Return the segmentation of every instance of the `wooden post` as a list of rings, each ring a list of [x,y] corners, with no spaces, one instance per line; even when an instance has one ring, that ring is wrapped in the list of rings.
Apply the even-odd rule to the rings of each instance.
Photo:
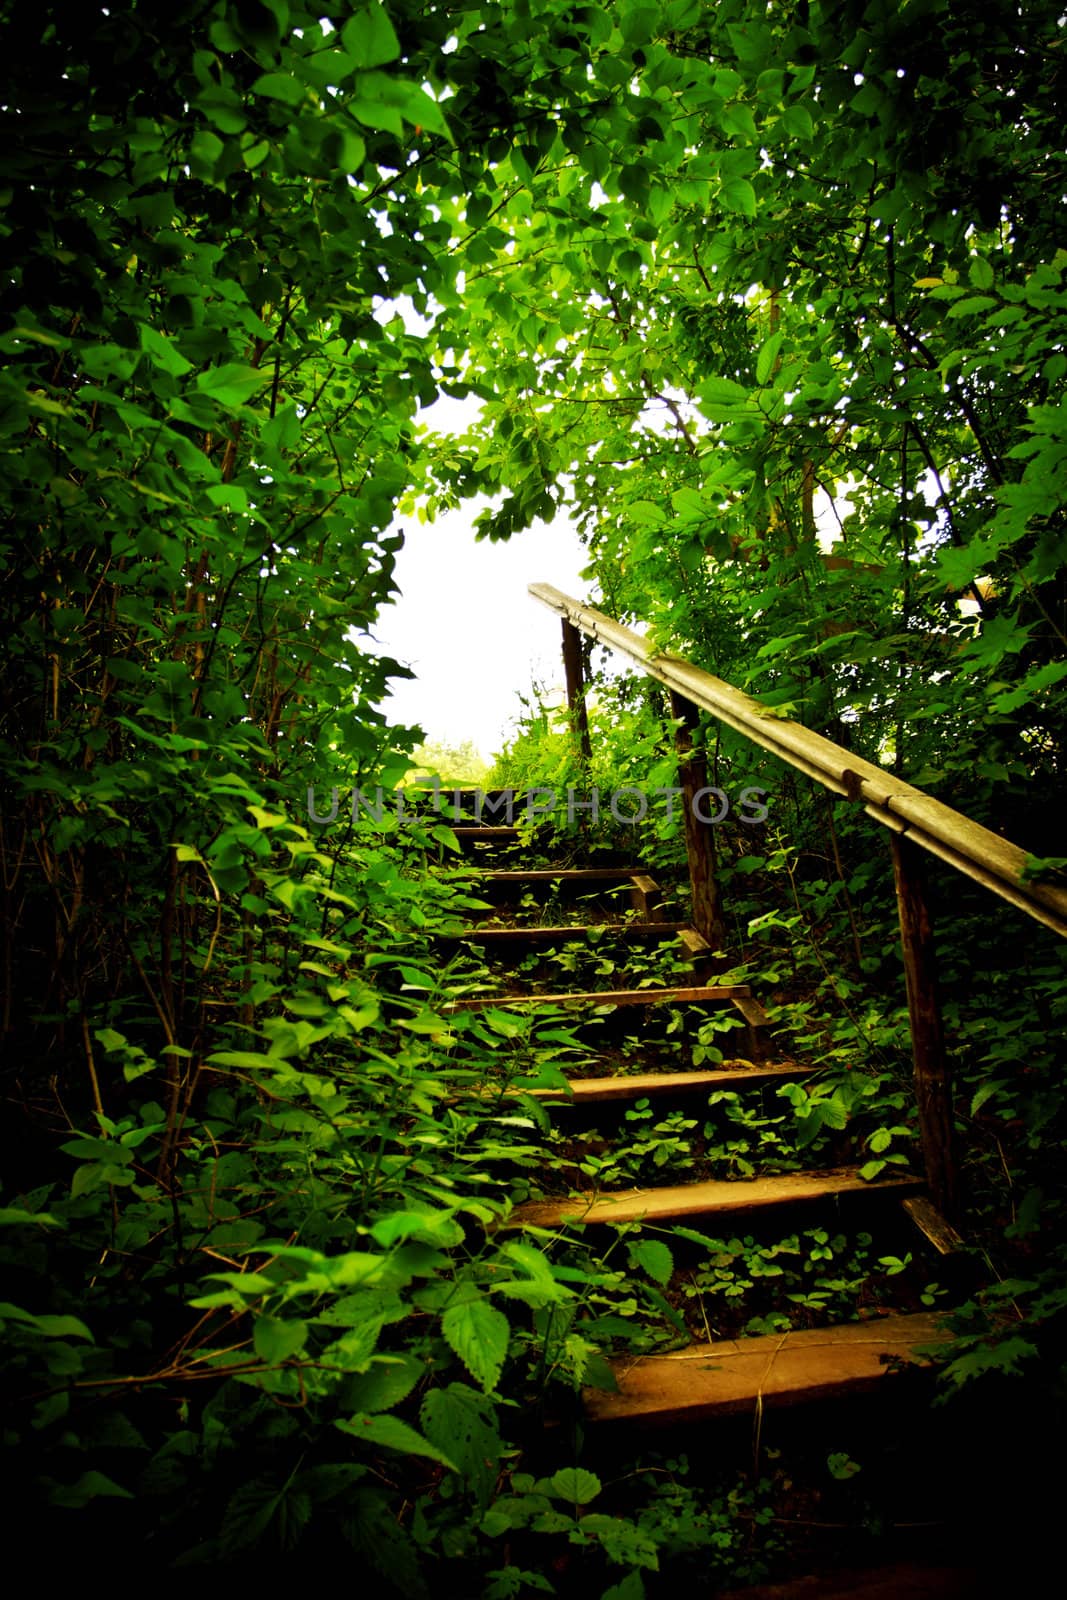
[[[725,926],[722,915],[721,898],[716,874],[717,862],[713,823],[701,820],[694,807],[694,800],[701,790],[708,788],[706,758],[693,750],[693,734],[699,723],[699,714],[695,705],[672,690],[670,694],[671,714],[682,723],[676,730],[675,743],[679,758],[679,784],[683,809],[687,855],[692,889],[693,925],[715,951],[725,946]],[[705,795],[700,804],[701,814],[707,814],[709,797]]]
[[[577,628],[565,617],[562,622],[563,656],[567,695],[572,727],[582,761],[587,762],[591,759],[591,749],[585,700],[585,683],[583,666],[581,637]]]
[[[933,931],[926,896],[926,870],[924,854],[916,844],[894,833],[891,842],[907,991],[920,1135],[928,1185],[932,1200],[946,1218],[953,1220],[958,1214],[958,1179],[955,1143],[951,1075],[945,1051],[943,1024],[939,1004]]]

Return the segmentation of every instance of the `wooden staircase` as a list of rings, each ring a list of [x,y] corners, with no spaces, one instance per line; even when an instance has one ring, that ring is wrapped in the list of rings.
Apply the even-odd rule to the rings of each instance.
[[[514,963],[525,954],[588,939],[591,925],[600,939],[618,940],[621,952],[657,941],[673,941],[704,977],[714,954],[699,933],[685,922],[659,920],[664,895],[641,865],[527,868],[489,865],[494,851],[516,843],[511,830],[458,828],[465,851],[477,847],[480,865],[476,893],[490,908],[451,940],[495,964],[500,990],[454,1000],[453,1012],[488,1008],[567,1009],[568,1025],[609,1008],[651,1008],[668,1003],[701,1013],[730,1008],[744,1021],[745,1056],[711,1070],[655,1071],[570,1078],[564,1087],[506,1092],[535,1095],[550,1114],[596,1106],[621,1114],[641,1101],[655,1102],[657,1114],[682,1108],[717,1090],[797,1082],[812,1070],[792,1061],[767,1059],[770,1021],[748,985],[699,983],[693,985],[512,992]],[[927,1312],[903,1311],[830,1326],[699,1343],[661,1355],[620,1356],[610,1362],[616,1388],[583,1390],[584,1413],[589,1424],[669,1425],[877,1389],[903,1367],[921,1365],[919,1351],[939,1340],[935,1319]],[[914,1224],[936,1250],[947,1253],[960,1241],[926,1197],[922,1178],[895,1171],[875,1182],[865,1181],[853,1165],[825,1169],[536,1198],[515,1208],[503,1227],[566,1238],[592,1227],[740,1224],[756,1214],[788,1219],[800,1208],[805,1218],[860,1211],[875,1227],[888,1206],[898,1215],[902,1199]],[[549,889],[555,902],[580,894],[627,893],[637,921],[562,922],[550,925],[500,919],[509,909]],[[559,1172],[546,1162],[546,1188],[560,1189]]]

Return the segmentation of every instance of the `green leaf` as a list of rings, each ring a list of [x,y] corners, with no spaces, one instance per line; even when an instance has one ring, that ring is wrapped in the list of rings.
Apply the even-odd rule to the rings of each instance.
[[[264,97],[279,100],[292,108],[302,104],[308,93],[306,86],[287,74],[279,72],[272,72],[261,75],[251,86],[253,94]]]
[[[755,191],[751,182],[742,177],[730,177],[723,181],[720,192],[722,201],[727,210],[752,218],[756,216],[757,208]]]
[[[397,59],[400,54],[399,41],[387,14],[381,5],[374,0],[346,24],[341,33],[341,44],[358,69],[369,69],[385,65]]]
[[[814,134],[814,124],[810,111],[803,105],[793,105],[785,108],[780,119],[783,130],[793,138],[803,140],[809,140]]]
[[[295,1547],[311,1515],[311,1500],[309,1495],[294,1483],[287,1482],[280,1485],[267,1478],[259,1478],[241,1484],[228,1502],[220,1533],[220,1545],[228,1555],[258,1544],[271,1528],[272,1539],[285,1551]]]
[[[99,1471],[91,1470],[84,1473],[74,1484],[67,1486],[57,1486],[51,1489],[49,1499],[54,1505],[77,1510],[96,1498],[119,1498],[134,1499],[133,1494]]]
[[[663,506],[654,502],[641,500],[633,503],[626,508],[626,514],[630,521],[640,525],[660,526],[666,521],[666,513]]]
[[[426,1457],[436,1461],[455,1473],[459,1471],[450,1456],[401,1420],[391,1416],[359,1413],[350,1418],[338,1420],[334,1424],[339,1430],[375,1447],[383,1447],[403,1453]]]
[[[80,1319],[71,1315],[53,1314],[43,1314],[35,1318],[37,1328],[47,1338],[79,1338],[90,1342],[94,1342],[92,1333]]]
[[[67,1227],[66,1222],[46,1212],[31,1212],[19,1207],[0,1207],[0,1226],[14,1226]]]
[[[260,1359],[270,1364],[280,1364],[301,1351],[306,1343],[307,1325],[303,1321],[281,1319],[266,1315],[256,1318],[254,1330],[254,1348]]]
[[[157,366],[175,376],[180,376],[192,369],[192,363],[185,358],[172,340],[165,337],[148,324],[142,324],[140,331],[141,346]]]
[[[985,1083],[980,1086],[972,1098],[970,1109],[970,1114],[973,1118],[981,1109],[1001,1088],[1001,1084],[995,1081]]]
[[[757,382],[761,385],[766,385],[773,371],[778,354],[784,338],[784,330],[779,329],[766,340],[761,348],[757,361],[756,370]]]
[[[648,171],[644,166],[629,164],[621,168],[618,175],[618,183],[620,192],[624,197],[642,208],[647,204],[650,187]]]
[[[420,1420],[425,1434],[438,1448],[447,1451],[483,1506],[489,1503],[494,1489],[504,1445],[495,1425],[495,1413],[491,1402],[466,1385],[453,1383],[444,1388],[431,1390],[424,1398],[420,1412]]]
[[[475,1379],[488,1391],[495,1388],[501,1373],[509,1344],[510,1326],[507,1317],[483,1297],[465,1300],[448,1308],[442,1317],[442,1332],[449,1345]]]
[[[750,405],[749,392],[734,380],[713,376],[703,380],[697,390],[700,408],[710,420],[731,420],[748,414]]]
[[[200,374],[196,379],[197,390],[225,406],[237,406],[246,403],[267,381],[264,375],[257,369],[241,363],[225,363]]]
[[[601,1600],[646,1600],[646,1589],[639,1570],[633,1570],[617,1584],[613,1585],[601,1595]]]
[[[950,319],[954,319],[991,309],[997,305],[997,301],[986,295],[977,295],[958,300],[952,305],[947,314]]]
[[[387,1411],[407,1398],[426,1370],[423,1363],[410,1356],[377,1357],[367,1372],[349,1380],[344,1392],[346,1406],[351,1406],[364,1413],[377,1413]]]
[[[969,278],[971,283],[980,290],[989,290],[994,284],[994,272],[990,263],[982,257],[973,257],[969,265]]]
[[[674,1263],[672,1253],[666,1244],[658,1240],[643,1240],[627,1245],[628,1255],[631,1263],[641,1268],[657,1283],[664,1287],[669,1283],[674,1271]]]
[[[546,1491],[554,1497],[576,1506],[583,1506],[589,1504],[601,1493],[602,1487],[601,1480],[594,1474],[582,1468],[566,1468],[558,1470],[547,1482]]]

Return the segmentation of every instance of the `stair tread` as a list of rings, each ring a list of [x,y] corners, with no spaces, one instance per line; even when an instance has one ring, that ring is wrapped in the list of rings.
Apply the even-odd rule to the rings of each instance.
[[[458,839],[518,838],[520,831],[517,826],[505,825],[453,824],[450,829]]]
[[[686,922],[639,922],[635,921],[542,926],[467,927],[457,934],[442,937],[480,942],[498,941],[504,943],[550,943],[554,940],[583,938],[592,930],[603,936],[608,934],[621,938],[665,938],[678,935],[690,927]]]
[[[505,1226],[557,1227],[565,1223],[615,1223],[645,1220],[673,1220],[813,1201],[849,1193],[878,1193],[922,1190],[922,1179],[908,1175],[894,1176],[867,1183],[853,1166],[817,1172],[787,1173],[749,1179],[705,1181],[646,1189],[636,1189],[592,1196],[528,1202],[516,1207]]]
[[[678,1422],[748,1411],[766,1403],[789,1404],[873,1388],[887,1376],[885,1357],[910,1358],[915,1347],[940,1342],[950,1336],[939,1331],[932,1313],[908,1313],[849,1324],[698,1345],[660,1355],[615,1358],[611,1363],[619,1391],[585,1389],[582,1396],[589,1421],[635,1421]]]
[[[605,868],[487,869],[481,875],[491,883],[498,882],[504,884],[524,882],[540,883],[563,882],[610,882],[625,883],[635,876],[644,875],[645,869],[638,864],[630,867]]]
[[[563,1099],[573,1098],[577,1102],[592,1102],[628,1099],[643,1095],[654,1095],[726,1087],[781,1077],[797,1077],[813,1072],[813,1068],[793,1063],[769,1065],[765,1067],[749,1066],[726,1067],[703,1071],[634,1074],[626,1076],[607,1076],[568,1080],[568,1088],[520,1091],[540,1098]]]
[[[449,1002],[445,1010],[486,1008],[492,1006],[527,1005],[557,1006],[579,1002],[595,1007],[602,1005],[614,1006],[674,1002],[695,1002],[729,1000],[750,996],[751,990],[749,985],[725,985],[714,987],[705,986],[656,989],[569,992],[550,994],[498,995],[466,997]]]

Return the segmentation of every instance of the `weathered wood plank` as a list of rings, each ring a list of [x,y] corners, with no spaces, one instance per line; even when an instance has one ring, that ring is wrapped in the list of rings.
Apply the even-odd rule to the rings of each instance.
[[[745,1021],[745,1036],[748,1054],[754,1059],[760,1059],[766,1048],[765,1040],[762,1036],[771,1026],[771,1020],[758,1000],[750,996],[734,998],[732,1004]]]
[[[619,1391],[583,1390],[586,1418],[597,1423],[635,1422],[665,1425],[749,1412],[767,1404],[789,1405],[869,1390],[886,1380],[889,1359],[917,1362],[916,1348],[945,1341],[932,1314],[895,1315],[861,1323],[694,1346],[660,1356],[617,1358],[612,1364]]]
[[[654,989],[571,992],[550,994],[500,995],[465,997],[448,1003],[443,1009],[447,1011],[503,1006],[543,1006],[582,1005],[586,1010],[601,1006],[647,1005],[664,1003],[697,1004],[723,1003],[751,994],[748,985],[728,985]]]
[[[933,931],[927,903],[925,861],[918,847],[893,833],[891,842],[911,1033],[915,1085],[921,1143],[931,1198],[949,1220],[958,1214],[958,1168],[955,1145],[951,1075],[938,996],[937,971]]]
[[[904,1175],[888,1177],[872,1184],[864,1181],[855,1168],[842,1168],[821,1172],[792,1173],[734,1181],[718,1180],[557,1200],[529,1202],[516,1208],[505,1226],[559,1227],[565,1223],[599,1224],[638,1221],[664,1221],[741,1212],[817,1201],[855,1193],[870,1196],[923,1187],[920,1179]]]
[[[519,839],[520,830],[517,826],[501,825],[497,826],[483,825],[452,825],[451,830],[460,843]]]
[[[713,952],[711,947],[703,935],[693,928],[682,924],[679,928],[679,940],[692,962],[709,960]]]
[[[457,934],[440,936],[449,939],[484,944],[489,943],[517,947],[584,939],[591,931],[601,936],[594,942],[598,945],[609,939],[634,942],[681,937],[688,927],[682,923],[655,922],[645,923],[603,923],[545,926],[468,927]]]
[[[562,620],[562,648],[567,696],[573,734],[582,760],[587,763],[591,760],[591,748],[586,705],[582,638],[578,631],[565,616]]]
[[[948,1257],[966,1248],[964,1239],[926,1196],[919,1195],[905,1199],[902,1203],[904,1211],[940,1255]]]
[[[529,884],[535,886],[559,883],[563,887],[572,886],[581,887],[588,883],[595,886],[613,883],[622,885],[643,872],[639,865],[607,868],[492,869],[487,869],[479,881],[479,888],[490,887],[498,884],[507,887]]]
[[[662,915],[660,908],[662,892],[658,884],[646,873],[637,873],[631,879],[631,902],[633,907],[644,920],[655,920]]]
[[[800,1078],[816,1069],[791,1063],[763,1067],[749,1066],[726,1067],[705,1071],[636,1074],[625,1077],[614,1076],[569,1080],[569,1088],[520,1091],[547,1100],[575,1101],[576,1105],[627,1100],[642,1097],[668,1096],[672,1098],[719,1089],[742,1088],[779,1079]]]
[[[679,760],[678,777],[683,811],[687,856],[692,893],[692,920],[697,931],[708,940],[713,949],[722,949],[727,941],[717,874],[717,860],[714,825],[702,819],[703,812],[698,814],[697,800],[708,787],[706,757],[694,748],[694,735],[699,725],[699,713],[693,702],[670,690],[671,715],[680,721],[674,737]]]

